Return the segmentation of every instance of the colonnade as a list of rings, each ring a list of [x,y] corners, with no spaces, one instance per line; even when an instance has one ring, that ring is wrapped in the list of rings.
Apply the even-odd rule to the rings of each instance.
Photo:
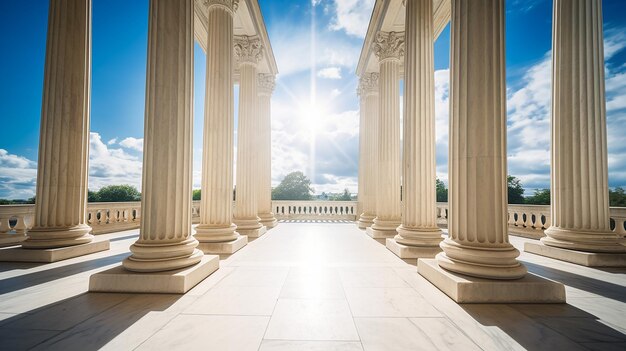
[[[526,277],[526,268],[516,259],[520,252],[509,243],[507,228],[507,190],[505,44],[505,17],[504,0],[482,1],[451,0],[451,18],[449,168],[449,235],[444,241],[436,225],[434,104],[433,15],[431,0],[406,0],[405,33],[379,32],[374,39],[373,51],[379,62],[379,72],[367,72],[360,81],[362,123],[379,122],[377,140],[366,133],[361,136],[361,151],[375,149],[375,158],[365,165],[374,169],[376,174],[361,171],[359,183],[364,182],[365,196],[359,197],[363,210],[359,227],[368,227],[368,235],[386,239],[387,247],[402,258],[435,258],[439,267],[469,276],[505,280]],[[626,251],[623,240],[610,230],[608,204],[607,159],[601,0],[554,0],[553,38],[552,167],[551,177],[553,222],[542,242],[544,246],[584,251],[594,254],[605,252],[622,253]],[[380,106],[375,113],[362,95],[371,84],[370,75],[380,73],[379,86]],[[404,73],[403,153],[400,157],[398,77],[401,62]],[[375,183],[376,193],[367,191]],[[543,253],[548,256],[564,259],[558,255]],[[375,217],[371,225],[366,218]],[[402,203],[399,197],[402,188]]]
[[[276,222],[271,210],[270,185],[270,101],[274,78],[273,74],[260,74],[256,68],[266,49],[258,36],[234,36],[233,20],[240,0],[207,0],[202,5],[207,7],[207,68],[203,143],[201,220],[194,237],[191,224],[194,29],[194,0],[150,0],[149,16],[146,98],[142,188],[142,219],[139,239],[130,247],[132,255],[124,260],[121,276],[133,272],[154,272],[171,271],[170,276],[183,275],[184,289],[189,288],[189,280],[202,278],[218,268],[212,261],[211,268],[194,268],[204,265],[204,253],[230,254],[247,244],[246,235],[259,236],[265,231],[265,223],[272,227]],[[35,218],[34,227],[20,249],[12,250],[11,258],[15,260],[41,260],[43,254],[49,262],[108,249],[108,241],[94,239],[90,232],[86,210],[89,138],[89,123],[91,56],[91,0],[51,0],[46,56]],[[234,86],[236,72],[240,82],[236,206],[233,217]],[[134,291],[131,286],[138,284],[128,280],[117,287],[115,291]],[[93,284],[100,291],[106,277]],[[263,150],[260,158],[256,156],[257,149]],[[260,168],[262,177],[256,177]]]

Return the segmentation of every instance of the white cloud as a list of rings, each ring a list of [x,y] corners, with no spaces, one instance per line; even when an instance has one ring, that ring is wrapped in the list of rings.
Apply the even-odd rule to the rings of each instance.
[[[325,78],[328,79],[340,79],[342,78],[341,73],[341,68],[339,67],[329,67],[318,70],[317,75],[319,77]]]
[[[361,38],[364,38],[367,30],[370,18],[374,4],[374,0],[334,0],[334,7],[335,13],[330,28],[335,31],[344,30],[347,34]]]
[[[334,98],[340,95],[341,93],[341,91],[340,90],[335,88],[336,89],[332,89],[330,93],[331,97]]]
[[[89,181],[89,188],[95,190],[107,185],[128,184],[132,185],[140,189],[141,185],[142,171],[142,162],[141,157],[128,154],[124,149],[118,148],[110,148],[102,141],[99,133],[91,132],[90,137]]]
[[[24,157],[13,154],[4,149],[0,149],[0,198],[11,199],[27,199],[35,195],[35,188],[37,169],[35,162]]]
[[[135,150],[136,151],[143,152],[143,138],[140,138],[128,137],[119,142],[119,145],[126,148]]]
[[[107,143],[107,145],[112,145],[116,144],[118,139],[116,138],[112,138],[114,139],[110,139]]]

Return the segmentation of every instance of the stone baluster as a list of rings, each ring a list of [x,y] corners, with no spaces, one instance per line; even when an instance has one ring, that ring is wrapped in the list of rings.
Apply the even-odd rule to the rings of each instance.
[[[257,88],[257,65],[262,58],[263,48],[261,41],[255,37],[241,36],[235,38],[234,52],[238,63],[240,80],[238,125],[237,138],[237,164],[235,210],[234,220],[239,232],[253,238],[259,237],[265,233],[266,229],[260,222],[258,215],[258,189],[259,183],[256,179],[258,170],[257,146],[258,134],[257,128],[259,116],[257,103],[258,99]]]
[[[506,111],[506,101],[504,41],[504,0],[482,1],[452,0],[450,106],[449,197],[449,237],[442,242],[441,246],[444,251],[436,256],[439,266],[451,271],[477,277],[497,279],[517,279],[526,275],[526,268],[516,259],[520,253],[509,243],[507,221]]]
[[[553,24],[552,117],[551,200],[552,226],[545,231],[546,237],[541,240],[543,244],[559,248],[592,252],[625,253],[624,238],[611,231],[609,210],[604,66],[602,6],[602,0],[554,0]]]
[[[378,169],[377,164],[378,114],[379,116],[379,74],[375,72],[367,74],[361,78],[359,91],[361,98],[361,120],[362,128],[360,134],[360,168],[359,183],[362,187],[358,196],[361,202],[361,213],[359,217],[358,226],[362,229],[371,226],[376,215],[376,193]]]
[[[271,98],[275,83],[275,76],[271,74],[258,74],[258,113],[259,113],[257,133],[258,137],[258,146],[256,149],[258,153],[257,161],[259,165],[258,180],[258,214],[261,224],[269,229],[274,227],[277,223],[271,204]]]
[[[204,128],[203,139],[202,192],[200,210],[200,222],[196,228],[196,238],[200,243],[199,248],[206,253],[232,253],[247,244],[247,237],[240,235],[236,230],[236,225],[232,223],[233,169],[234,145],[234,109],[233,74],[234,70],[233,55],[234,36],[233,31],[233,16],[238,7],[238,0],[208,0],[207,21],[208,34],[207,41],[206,84]]]
[[[404,95],[403,182],[402,224],[397,229],[398,233],[393,239],[388,238],[385,246],[401,258],[433,257],[442,250],[438,245],[442,240],[442,232],[437,225],[436,202],[436,178],[434,88],[433,6],[431,0],[406,0],[405,36],[406,44],[404,67]]]
[[[379,60],[379,94],[380,98],[377,148],[377,166],[376,217],[373,224],[367,228],[367,233],[374,238],[383,238],[392,237],[397,234],[396,228],[401,224],[401,172],[400,137],[399,76],[400,60],[404,53],[404,34],[393,32],[379,32],[376,36],[374,43],[374,51]]]

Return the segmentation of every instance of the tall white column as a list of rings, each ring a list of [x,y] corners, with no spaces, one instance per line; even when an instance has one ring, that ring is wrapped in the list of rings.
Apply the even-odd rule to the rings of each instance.
[[[363,229],[371,226],[376,215],[376,194],[378,166],[377,157],[378,124],[379,108],[378,98],[379,93],[378,86],[379,74],[375,72],[368,73],[361,77],[359,89],[361,108],[360,145],[359,184],[361,188],[359,191],[359,198],[362,204],[361,206],[362,212],[360,215],[358,224],[359,228]]]
[[[551,159],[551,210],[552,226],[545,231],[546,237],[541,240],[546,245],[562,248],[593,252],[626,252],[626,246],[620,245],[625,241],[610,229],[608,189],[608,180],[603,39],[602,0],[554,0],[553,23],[553,79]]]
[[[401,166],[400,143],[400,115],[399,74],[400,61],[404,53],[404,34],[393,32],[379,32],[375,38],[374,47],[375,53],[379,60],[379,74],[380,114],[379,119],[377,157],[378,161],[377,198],[376,217],[372,226],[367,229],[368,234],[375,238],[392,237],[397,234],[396,228],[401,224]]]
[[[259,119],[257,100],[257,65],[263,54],[263,49],[261,41],[254,37],[243,36],[235,38],[234,52],[238,63],[240,80],[238,125],[237,136],[237,161],[236,184],[235,211],[234,220],[240,233],[253,237],[258,237],[264,233],[266,229],[260,222],[258,215],[258,168],[257,145],[258,136],[256,127]]]
[[[394,239],[388,239],[388,247],[397,243],[417,248],[412,257],[433,257],[441,250],[439,244],[442,240],[441,232],[436,222],[436,179],[434,85],[433,13],[431,0],[407,0],[406,5],[405,35],[406,43],[404,70],[403,169],[403,195],[402,222]]]
[[[258,147],[257,145],[259,170],[258,175],[258,215],[262,225],[269,229],[274,227],[277,223],[271,204],[271,104],[271,98],[275,84],[275,76],[272,74],[258,74],[258,114],[259,114],[257,131],[258,139]]]
[[[28,233],[28,239],[21,244],[25,248],[56,248],[88,243],[92,241],[91,229],[87,222],[86,204],[87,200],[91,71],[91,0],[50,0],[49,12],[39,150],[34,226]]]
[[[240,236],[232,222],[233,180],[234,136],[234,106],[233,75],[234,71],[233,56],[233,15],[238,6],[238,0],[208,0],[207,25],[206,80],[205,107],[203,138],[203,152],[200,218],[200,223],[196,228],[196,239],[202,243],[227,242],[237,240]]]
[[[193,101],[193,57],[194,47],[193,12],[193,0],[152,0],[150,1],[144,144],[142,188],[142,218],[139,238],[130,248],[132,255],[123,261],[124,268],[138,272],[153,272],[170,270],[190,266],[200,262],[204,254],[196,248],[199,243],[191,234],[192,149]]]
[[[505,74],[505,63],[504,0],[474,1],[452,0],[451,29],[450,130],[449,163],[449,237],[440,244],[444,252],[436,255],[438,266],[451,271],[477,277],[497,279],[515,279],[523,277],[527,269],[516,260],[520,252],[509,243],[507,228],[506,97]]]

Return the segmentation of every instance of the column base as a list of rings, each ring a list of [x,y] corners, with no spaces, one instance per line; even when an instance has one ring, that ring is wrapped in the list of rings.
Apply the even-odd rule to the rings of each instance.
[[[176,270],[161,272],[148,273],[134,272],[124,269],[122,265],[117,266],[108,270],[97,273],[91,276],[89,282],[89,292],[96,292],[137,293],[161,293],[184,294],[214,272],[219,268],[219,256],[213,255],[203,257],[200,262],[192,266]]]
[[[626,267],[626,253],[596,253],[573,250],[565,249],[546,245],[540,242],[526,242],[524,246],[524,251],[538,255],[589,267]]]
[[[619,236],[615,233],[611,232],[594,232],[579,230],[564,229],[559,227],[552,226],[544,231],[546,237],[541,238],[542,243],[546,245],[558,248],[596,253],[626,253],[626,239]]]
[[[3,247],[19,245],[22,242],[28,238],[25,234],[0,234],[0,247]]]
[[[28,237],[22,244],[22,248],[33,249],[47,249],[62,248],[77,245],[87,244],[94,240],[94,236],[88,233],[92,232],[92,228],[84,223],[76,226],[66,227],[44,227],[34,228],[29,231],[27,235]]]
[[[59,248],[47,249],[8,248],[0,250],[0,262],[27,262],[50,263],[77,257],[107,250],[110,248],[110,244],[109,240],[95,240],[88,243]]]
[[[418,273],[429,281],[453,300],[458,303],[566,303],[566,297],[564,285],[529,273],[519,280],[494,280],[472,277],[454,273],[441,268],[435,259],[418,259]]]
[[[366,234],[375,239],[380,239],[393,238],[397,233],[397,228],[401,223],[399,218],[396,220],[381,220],[376,218],[371,226],[366,229]]]
[[[244,235],[240,235],[238,238],[232,241],[224,242],[200,242],[197,248],[205,253],[203,254],[232,254],[239,250],[248,244],[248,237]]]
[[[399,243],[393,238],[386,238],[386,247],[397,256],[402,259],[425,258],[433,258],[443,250],[438,246],[410,246]]]
[[[273,213],[261,213],[260,215],[259,213],[260,223],[267,228],[265,229],[268,230],[275,227],[278,223],[278,222]]]
[[[262,228],[252,229],[238,229],[238,230],[241,235],[245,235],[249,238],[258,238],[265,234],[267,232],[267,228],[264,226],[260,227]]]
[[[362,213],[359,218],[357,224],[360,229],[365,229],[372,226],[374,222],[374,220],[376,216],[365,213]]]
[[[385,230],[379,230],[373,229],[371,226],[366,228],[366,234],[372,238],[375,239],[381,239],[394,238],[397,233],[394,229],[393,231]]]

